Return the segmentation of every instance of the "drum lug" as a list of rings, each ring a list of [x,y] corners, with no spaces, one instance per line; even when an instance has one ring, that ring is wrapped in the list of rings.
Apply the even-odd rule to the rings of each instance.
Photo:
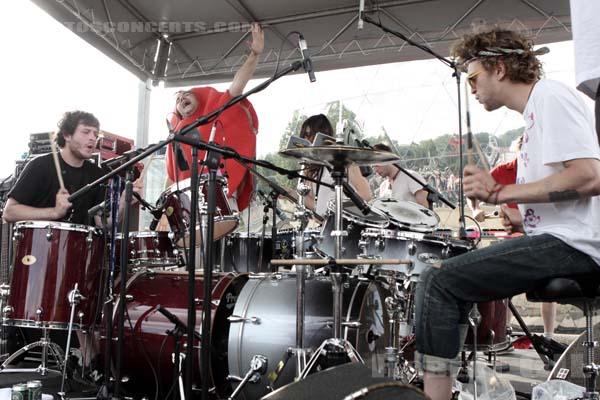
[[[7,299],[10,294],[10,285],[4,283],[0,285],[0,298]]]
[[[35,312],[36,316],[37,319],[36,324],[37,325],[41,324],[41,320],[43,313],[43,309],[41,308],[37,308]]]
[[[46,237],[47,241],[51,241],[53,236],[52,228],[50,227],[48,227],[48,232],[47,230]]]
[[[93,242],[93,238],[94,230],[92,230],[90,229],[86,238],[86,243],[89,249],[89,246],[90,248]]]
[[[133,248],[130,252],[130,257],[133,257],[131,258],[135,257],[136,253],[136,250],[134,249]]]
[[[126,301],[129,302],[130,302],[134,300],[134,296],[130,294],[126,294],[125,297]]]
[[[377,249],[382,251],[385,250],[385,240],[384,238],[378,237],[375,241],[375,246]]]
[[[8,305],[4,307],[2,311],[3,315],[3,317],[7,317],[14,312],[14,307],[9,305]]]
[[[410,256],[414,256],[416,254],[417,250],[417,246],[414,241],[411,241],[408,245],[407,247],[408,253]]]
[[[247,322],[255,324],[260,324],[260,318],[256,317],[252,317],[246,318],[240,316],[234,315],[232,315],[227,318],[230,322],[230,323]]]
[[[442,259],[446,259],[449,258],[450,252],[451,250],[449,246],[447,246],[442,249],[441,254]]]
[[[23,237],[23,233],[19,231],[21,230],[18,228],[16,228],[14,232],[12,237],[13,241],[18,241],[22,239]]]

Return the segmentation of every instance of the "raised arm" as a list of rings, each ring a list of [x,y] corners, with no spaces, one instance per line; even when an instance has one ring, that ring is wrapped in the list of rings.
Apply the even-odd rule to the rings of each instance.
[[[244,63],[236,73],[233,79],[233,81],[229,89],[229,92],[232,97],[242,94],[246,85],[253,75],[259,60],[259,56],[262,54],[264,47],[264,33],[262,27],[257,23],[253,23],[251,27],[252,37],[252,41],[249,45],[250,49],[250,53]]]

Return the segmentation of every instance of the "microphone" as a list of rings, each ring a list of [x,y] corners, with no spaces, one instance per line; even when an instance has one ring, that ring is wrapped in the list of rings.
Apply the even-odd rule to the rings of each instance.
[[[359,0],[359,6],[358,21],[358,25],[357,29],[360,30],[364,29],[363,28],[364,22],[362,18],[362,14],[364,13],[365,3],[365,1],[363,0]]]
[[[94,206],[88,210],[88,215],[91,217],[95,216],[101,210],[105,210],[105,208],[106,202],[104,201]]]
[[[288,219],[287,215],[278,207],[276,205],[275,209],[277,217],[281,220],[284,221]],[[261,189],[258,189],[257,192],[262,199],[268,204],[271,204],[271,200],[269,198]]]
[[[130,160],[136,156],[142,153],[146,149],[136,149],[130,150],[125,152],[121,155],[102,162],[102,166],[104,166],[110,169],[121,165]]]
[[[350,199],[364,215],[368,215],[370,212],[370,207],[358,194],[354,189],[348,182],[344,181],[343,184],[343,188],[344,194],[350,198]]]
[[[302,57],[303,65],[304,70],[308,73],[310,82],[315,82],[316,78],[313,69],[312,63],[308,49],[307,44],[302,34],[299,32],[299,46]]]
[[[369,178],[374,175],[374,171],[371,166],[365,165],[361,166],[359,166],[362,176],[366,178]],[[357,147],[362,148],[367,148],[369,147],[364,146],[363,142],[358,139],[355,138],[354,140]]]
[[[208,142],[210,143],[214,143],[215,133],[216,135],[216,129],[218,121],[217,119],[213,124],[209,135],[209,139]]]
[[[171,322],[177,327],[183,328],[186,332],[187,331],[187,327],[179,318],[163,307],[160,304],[155,307],[155,310],[163,315]],[[201,340],[201,337],[199,333],[194,330],[194,337],[198,339],[199,340]]]

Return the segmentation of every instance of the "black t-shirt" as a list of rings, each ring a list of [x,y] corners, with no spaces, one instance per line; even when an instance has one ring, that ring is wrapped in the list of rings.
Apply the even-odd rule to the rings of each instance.
[[[60,187],[52,154],[50,153],[30,160],[13,188],[8,195],[21,204],[39,208],[54,207],[57,193]],[[93,182],[103,175],[103,171],[91,161],[86,160],[82,167],[77,168],[69,165],[59,156],[61,169],[66,190],[71,194],[89,183]],[[98,185],[73,202],[72,211],[67,213],[60,221],[66,221],[78,224],[94,225],[93,221],[88,216],[88,210],[103,201],[105,192],[103,185]]]

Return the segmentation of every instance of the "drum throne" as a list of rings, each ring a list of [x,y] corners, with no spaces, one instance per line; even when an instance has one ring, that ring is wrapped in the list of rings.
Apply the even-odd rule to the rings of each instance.
[[[592,317],[600,305],[600,273],[596,274],[587,274],[570,277],[554,278],[547,281],[538,288],[527,293],[527,300],[535,302],[554,302],[573,305],[579,308],[583,311],[586,322],[585,339],[583,343],[584,350],[583,370],[585,389],[583,396],[584,399],[592,399],[596,400],[600,398],[599,393],[596,388],[596,381],[599,369],[599,365],[594,363],[594,358],[595,348],[598,347],[598,342],[594,340],[593,333],[593,326]]]

